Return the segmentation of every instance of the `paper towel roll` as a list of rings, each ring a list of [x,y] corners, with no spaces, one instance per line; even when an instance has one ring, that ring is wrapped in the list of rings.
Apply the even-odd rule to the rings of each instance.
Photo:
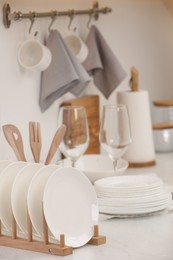
[[[143,90],[139,91],[127,91],[117,92],[117,103],[126,105],[128,109],[130,121],[131,129],[132,142],[129,146],[127,151],[123,157],[129,162],[130,166],[135,167],[150,166],[155,165],[155,152],[153,138],[150,110],[148,92]]]

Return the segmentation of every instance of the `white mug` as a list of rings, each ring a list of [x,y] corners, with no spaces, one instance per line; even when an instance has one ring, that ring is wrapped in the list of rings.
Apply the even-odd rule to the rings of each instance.
[[[27,38],[20,46],[18,50],[18,60],[20,65],[24,68],[32,71],[39,72],[46,70],[50,64],[52,59],[52,55],[49,49],[44,45],[34,36],[34,37]]]
[[[76,55],[76,57],[80,63],[85,62],[83,61],[87,58],[88,54],[88,48],[84,42],[77,34],[78,33],[73,32],[65,34],[63,38],[64,38],[64,40],[68,46],[71,50],[74,55],[75,57]]]

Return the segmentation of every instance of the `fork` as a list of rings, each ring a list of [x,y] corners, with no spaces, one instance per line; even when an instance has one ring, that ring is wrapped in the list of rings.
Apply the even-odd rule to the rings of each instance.
[[[40,156],[42,143],[41,136],[41,130],[40,123],[38,122],[29,122],[29,131],[30,145],[31,149],[34,159],[34,160],[37,164],[40,160]]]

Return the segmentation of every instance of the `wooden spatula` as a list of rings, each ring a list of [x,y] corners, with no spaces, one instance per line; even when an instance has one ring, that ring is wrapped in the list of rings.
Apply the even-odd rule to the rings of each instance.
[[[64,136],[66,131],[66,127],[65,125],[61,125],[56,132],[54,136],[50,147],[49,150],[47,157],[45,161],[45,165],[48,165],[51,161],[57,150]]]
[[[2,126],[3,131],[7,141],[10,145],[12,148],[16,156],[19,161],[26,161],[25,155],[24,154],[23,143],[21,134],[19,130],[16,126],[11,124],[7,124],[7,125]]]

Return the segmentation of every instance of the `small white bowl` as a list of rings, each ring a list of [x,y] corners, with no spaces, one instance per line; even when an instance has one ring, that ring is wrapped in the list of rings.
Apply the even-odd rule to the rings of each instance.
[[[118,161],[118,164],[117,169],[115,174],[113,167],[113,164],[111,160],[108,156],[109,155],[91,154],[88,154],[81,156],[79,160],[76,163],[76,169],[77,169],[83,172],[89,179],[93,184],[96,180],[103,178],[118,175],[122,175],[124,172],[128,167],[128,162],[124,159],[120,158]],[[64,164],[66,167],[70,163],[68,159],[64,159]]]

